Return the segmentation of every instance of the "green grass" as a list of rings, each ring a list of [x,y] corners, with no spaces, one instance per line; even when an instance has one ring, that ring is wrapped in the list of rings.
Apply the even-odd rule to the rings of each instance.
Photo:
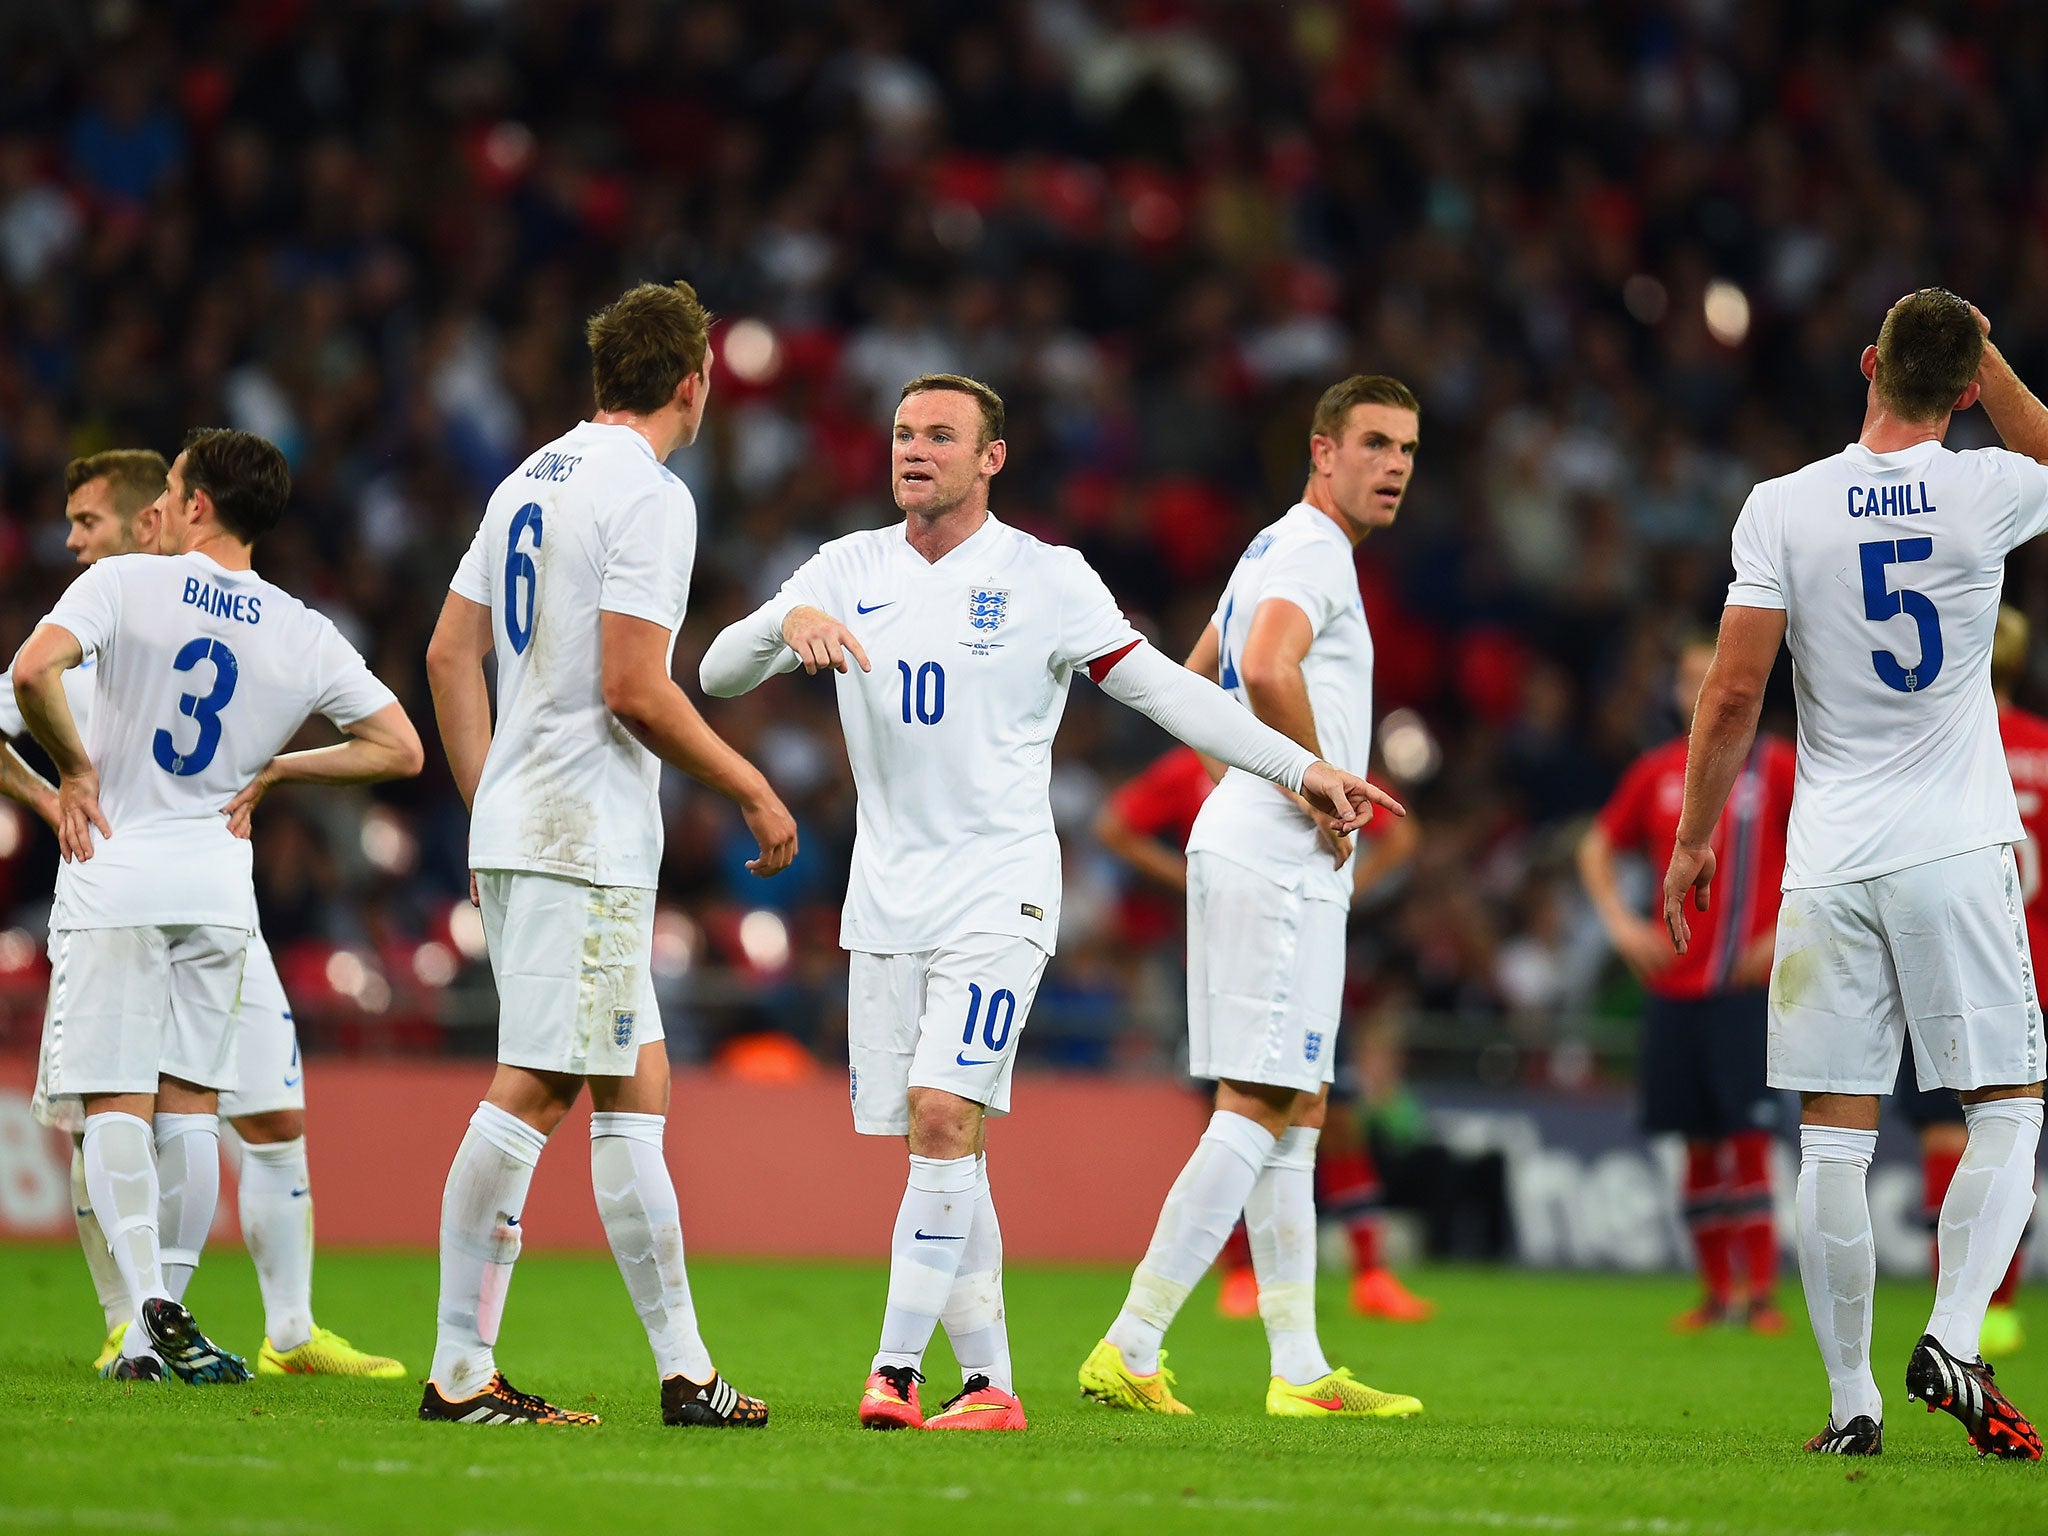
[[[0,1251],[0,1529],[236,1533],[474,1532],[487,1536],[735,1530],[1165,1531],[1549,1532],[1655,1536],[2048,1530],[2043,1467],[1977,1461],[1954,1423],[1892,1398],[1886,1456],[1872,1463],[1803,1456],[1798,1447],[1825,1417],[1825,1383],[1803,1324],[1787,1338],[1670,1336],[1663,1323],[1690,1298],[1682,1282],[1439,1269],[1414,1278],[1442,1304],[1438,1321],[1409,1329],[1350,1318],[1334,1286],[1324,1294],[1325,1344],[1369,1382],[1417,1392],[1429,1412],[1406,1424],[1270,1422],[1261,1411],[1266,1359],[1259,1325],[1218,1321],[1203,1288],[1170,1340],[1183,1394],[1200,1416],[1172,1421],[1112,1413],[1079,1400],[1072,1373],[1120,1300],[1125,1275],[1107,1270],[1021,1268],[1008,1276],[1013,1342],[1032,1430],[1016,1437],[861,1433],[852,1412],[880,1314],[880,1267],[703,1263],[693,1266],[699,1310],[724,1369],[774,1406],[773,1426],[756,1434],[662,1429],[649,1357],[614,1270],[604,1258],[531,1255],[519,1264],[500,1359],[517,1383],[606,1416],[597,1431],[492,1431],[417,1424],[415,1385],[260,1379],[243,1388],[119,1387],[89,1377],[98,1321],[80,1258],[58,1246]],[[324,1322],[425,1372],[431,1346],[436,1272],[426,1256],[323,1253],[316,1296]],[[229,1249],[208,1256],[190,1300],[209,1331],[252,1354],[262,1326],[247,1258]],[[1876,1347],[1882,1381],[1895,1384],[1928,1304],[1922,1286],[1883,1287]],[[2048,1336],[1999,1373],[2021,1404],[2048,1405]],[[939,1341],[932,1359],[935,1403],[957,1379]]]

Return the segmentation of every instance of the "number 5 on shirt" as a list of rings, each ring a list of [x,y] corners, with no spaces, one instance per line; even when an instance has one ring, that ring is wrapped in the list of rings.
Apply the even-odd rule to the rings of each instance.
[[[1932,685],[1941,669],[1945,655],[1937,608],[1924,594],[1908,589],[1890,590],[1886,567],[1930,560],[1932,553],[1932,538],[1920,538],[1866,542],[1859,546],[1866,618],[1879,623],[1904,612],[1914,619],[1919,631],[1920,660],[1916,668],[1906,669],[1890,651],[1872,650],[1871,657],[1878,678],[1894,690],[1911,693]]]

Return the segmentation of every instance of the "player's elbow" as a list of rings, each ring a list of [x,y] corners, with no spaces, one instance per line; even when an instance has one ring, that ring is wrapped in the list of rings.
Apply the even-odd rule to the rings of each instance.
[[[423,743],[417,731],[407,719],[404,730],[392,751],[394,778],[403,779],[416,777],[424,770],[426,758]]]
[[[603,670],[601,682],[602,697],[606,708],[628,729],[638,731],[649,715],[651,690],[646,686],[646,680],[630,667],[606,665]]]
[[[708,696],[722,698],[736,697],[746,691],[744,678],[733,668],[726,666],[717,655],[717,642],[700,662],[699,675],[700,688]]]

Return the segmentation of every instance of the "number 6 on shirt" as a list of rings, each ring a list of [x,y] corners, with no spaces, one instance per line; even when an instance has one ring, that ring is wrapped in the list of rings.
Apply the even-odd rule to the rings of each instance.
[[[523,654],[531,640],[537,591],[537,573],[533,558],[519,548],[522,535],[530,526],[533,548],[537,552],[542,542],[543,526],[542,508],[536,503],[526,503],[515,514],[509,530],[505,576],[506,603],[505,620],[508,637],[515,654]],[[521,580],[524,584],[522,605]]]

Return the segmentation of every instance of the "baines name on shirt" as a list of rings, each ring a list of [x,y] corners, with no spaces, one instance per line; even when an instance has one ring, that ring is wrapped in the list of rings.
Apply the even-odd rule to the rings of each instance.
[[[1917,487],[1911,484],[1884,487],[1852,485],[1847,490],[1848,513],[1853,518],[1907,516],[1934,512],[1938,510],[1929,497],[1926,484],[1923,480]]]
[[[187,577],[182,594],[182,603],[197,607],[213,615],[256,625],[261,619],[260,596],[244,593],[231,593],[199,577]]]
[[[541,454],[526,471],[526,477],[556,483],[568,480],[580,464],[581,456],[550,451]]]

